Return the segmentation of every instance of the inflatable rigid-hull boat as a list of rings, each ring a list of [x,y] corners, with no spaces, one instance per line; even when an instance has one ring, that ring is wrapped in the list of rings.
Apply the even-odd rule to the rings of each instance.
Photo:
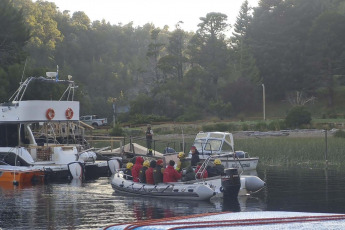
[[[115,191],[128,194],[144,196],[153,197],[157,197],[175,199],[201,200],[208,200],[215,195],[214,191],[210,186],[203,184],[189,184],[182,182],[162,183],[155,185],[146,184],[134,182],[130,180],[125,179],[122,170],[114,175],[112,179],[111,184]]]

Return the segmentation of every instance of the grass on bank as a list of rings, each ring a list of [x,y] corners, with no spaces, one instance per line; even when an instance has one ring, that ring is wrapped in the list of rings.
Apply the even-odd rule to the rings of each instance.
[[[252,156],[256,156],[260,158],[259,165],[282,165],[286,166],[299,165],[302,167],[325,167],[325,161],[326,145],[324,137],[305,137],[301,138],[285,137],[277,137],[259,138],[250,137],[242,139],[235,138],[235,149],[248,152]],[[234,132],[244,130],[266,131],[271,130],[279,130],[283,129],[280,125],[278,120],[269,121],[224,122],[211,121],[197,123],[176,123],[154,124],[152,125],[156,140],[154,144],[156,151],[163,152],[166,147],[171,147],[178,151],[183,151],[182,138],[175,138],[173,134],[184,134],[185,138],[185,152],[187,152],[192,144],[195,136],[200,131],[223,131]],[[345,165],[345,139],[340,137],[345,137],[345,133],[339,132],[337,136],[328,135],[328,144],[327,157],[329,165],[333,167],[340,167]],[[313,121],[311,125],[305,128],[327,129],[338,128],[344,128],[345,122],[343,119],[319,119]],[[131,128],[123,128],[126,140],[124,144],[129,143],[129,136],[135,137],[133,142],[146,146],[145,137],[146,126]],[[94,130],[93,133],[109,135],[110,129],[106,130]],[[163,139],[159,138],[162,135]]]
[[[240,149],[246,151],[252,156],[256,156],[260,158],[259,165],[269,166],[267,165],[290,166],[313,167],[325,167],[326,157],[326,139],[319,137],[290,138],[286,137],[272,137],[270,138],[258,138],[238,139],[235,143],[238,150]],[[327,137],[327,158],[329,166],[338,168],[344,166],[345,162],[345,155],[344,151],[345,147],[345,142],[343,138],[331,137]]]

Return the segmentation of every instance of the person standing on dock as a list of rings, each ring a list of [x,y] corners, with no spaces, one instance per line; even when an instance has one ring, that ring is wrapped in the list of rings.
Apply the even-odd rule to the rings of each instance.
[[[153,172],[156,166],[156,161],[154,160],[153,159],[150,163],[150,167],[146,170],[145,175],[146,173],[146,183],[148,184],[152,184],[153,186],[154,182]]]
[[[152,145],[153,133],[153,129],[152,131],[151,126],[150,123],[147,127],[146,136],[146,142],[148,151],[147,155],[150,156],[152,156]]]
[[[159,159],[160,160],[157,160],[155,169],[153,171],[154,184],[162,183],[163,181],[163,175],[164,171],[163,164],[163,160]]]
[[[165,170],[164,169],[163,177],[163,181],[164,183],[171,182],[177,182],[182,177],[182,173],[180,173],[174,168],[175,162],[176,161],[171,160],[170,159],[169,164]]]
[[[140,157],[136,157],[136,161],[132,169],[132,172],[133,182],[139,182],[139,173],[141,168],[143,167],[142,164],[144,161],[144,159],[143,158],[139,156]]]

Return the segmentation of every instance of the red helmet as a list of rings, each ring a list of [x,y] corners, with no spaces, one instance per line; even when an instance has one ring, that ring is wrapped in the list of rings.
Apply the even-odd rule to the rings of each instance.
[[[191,150],[195,149],[194,150],[197,148],[194,146],[193,147],[192,145]]]
[[[163,160],[159,159],[158,161],[157,159],[157,165],[159,165],[163,164]]]

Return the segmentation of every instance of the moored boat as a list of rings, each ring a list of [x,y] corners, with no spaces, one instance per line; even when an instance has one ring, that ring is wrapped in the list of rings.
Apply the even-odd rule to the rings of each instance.
[[[257,166],[259,159],[258,157],[250,157],[248,153],[243,151],[235,150],[233,137],[232,133],[226,132],[199,132],[196,136],[193,145],[198,150],[200,159],[203,160],[207,159],[210,155],[216,157],[220,159],[225,168],[236,168],[242,171],[246,171],[255,170]],[[190,151],[189,158],[191,158],[191,153]]]
[[[36,169],[30,168],[32,167],[27,167],[13,166],[5,164],[1,164],[0,167],[0,181],[1,183],[6,182],[4,183],[10,182],[14,184],[14,185],[25,184],[35,183],[39,183],[44,181],[44,171]]]
[[[68,124],[79,121],[79,101],[74,101],[74,90],[76,87],[70,76],[65,80],[58,80],[58,72],[48,72],[46,77],[30,77],[25,80],[9,100],[9,102],[0,104],[0,160],[12,166],[21,167],[28,167],[33,170],[39,170],[44,172],[47,180],[57,180],[64,179],[79,178],[88,176],[93,177],[110,173],[107,161],[96,161],[96,154],[91,150],[86,150],[81,144],[68,143],[59,143],[55,137],[53,142],[48,141],[38,142],[33,134],[32,127],[33,124],[46,123],[52,128],[54,123],[64,123]],[[24,95],[30,83],[35,81],[53,84],[67,84],[67,88],[59,100],[23,100]],[[47,134],[45,140],[49,140]]]

